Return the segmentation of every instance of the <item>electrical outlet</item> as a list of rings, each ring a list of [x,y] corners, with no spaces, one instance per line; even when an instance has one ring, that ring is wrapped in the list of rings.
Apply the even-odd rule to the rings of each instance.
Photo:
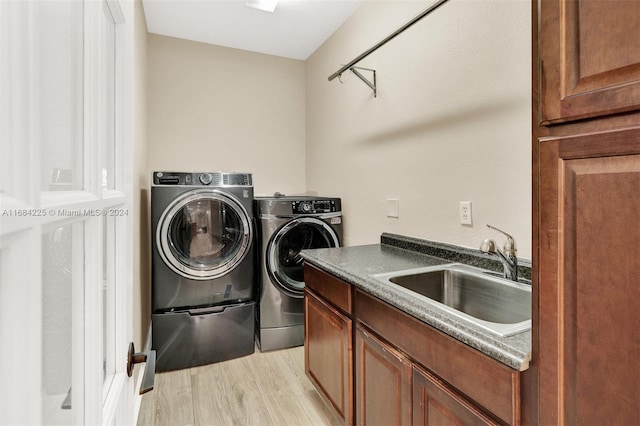
[[[460,223],[464,225],[472,225],[472,215],[471,202],[469,201],[463,201],[459,203],[459,209]]]

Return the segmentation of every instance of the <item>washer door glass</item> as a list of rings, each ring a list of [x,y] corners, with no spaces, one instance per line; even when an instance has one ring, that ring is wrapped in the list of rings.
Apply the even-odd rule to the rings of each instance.
[[[267,270],[274,283],[278,285],[280,289],[290,296],[303,297],[304,282],[303,273],[303,260],[299,252],[305,249],[326,248],[339,247],[339,240],[335,231],[326,223],[319,219],[311,217],[303,217],[291,221],[284,225],[272,238],[268,246],[266,256]]]
[[[231,196],[216,190],[198,190],[186,194],[179,198],[166,209],[161,218],[157,236],[159,251],[166,264],[176,272],[188,278],[203,280],[219,277],[232,270],[247,254],[251,245],[252,237],[251,221],[245,208]]]

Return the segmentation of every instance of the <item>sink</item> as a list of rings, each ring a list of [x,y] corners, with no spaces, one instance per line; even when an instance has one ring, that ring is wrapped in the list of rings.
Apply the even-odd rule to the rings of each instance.
[[[398,288],[399,290],[417,297],[435,307],[448,312],[456,317],[501,337],[505,337],[531,329],[531,285],[518,283],[488,274],[484,270],[463,264],[448,264],[443,265],[372,275],[375,279]]]

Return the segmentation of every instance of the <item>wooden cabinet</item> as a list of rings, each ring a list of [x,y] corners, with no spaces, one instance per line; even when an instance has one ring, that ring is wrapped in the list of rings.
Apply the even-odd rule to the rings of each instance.
[[[305,266],[305,370],[307,375],[322,395],[336,411],[346,424],[353,424],[352,321],[345,312],[338,309],[335,304],[341,304],[350,312],[350,285],[312,268]],[[318,293],[323,293],[327,298],[320,297]]]
[[[540,424],[640,424],[640,406],[638,398],[640,387],[640,315],[640,150],[640,128],[605,133],[547,139],[540,145],[540,183],[546,188],[541,194],[540,240],[539,305]]]
[[[408,358],[389,345],[376,337],[361,326],[357,324],[355,336],[355,414],[356,424],[363,425],[411,425],[412,383],[412,363]]]
[[[521,373],[487,356],[418,320],[390,305],[356,288],[354,295],[354,316],[357,322],[384,339],[388,345],[411,359],[414,365],[427,370],[446,384],[459,399],[499,423],[516,425],[521,423],[520,396]],[[356,371],[360,370],[360,366],[356,364]],[[413,400],[419,396],[413,395]]]
[[[533,55],[534,61],[533,132],[534,153],[533,278],[533,354],[531,365],[537,373],[537,392],[532,394],[532,407],[538,407],[537,420],[540,424],[640,424],[640,406],[637,395],[640,388],[640,316],[640,212],[640,2],[636,0],[537,0],[534,4],[534,32]]]
[[[440,424],[445,419],[453,424],[521,424],[520,393],[521,373],[483,354],[372,296],[325,272],[305,264],[305,358],[306,373],[322,395],[344,420],[346,424],[377,425]]]
[[[413,424],[423,426],[494,425],[498,424],[448,387],[445,383],[429,372],[419,367],[413,367]]]
[[[361,325],[357,324],[355,334],[355,417],[357,425],[414,425],[427,426],[466,425],[495,425],[499,424],[487,416],[475,406],[441,380],[424,368],[414,363],[405,355]]]
[[[538,83],[542,97],[541,108],[541,121],[547,124],[607,115],[640,109],[640,3],[636,0],[539,0],[540,10],[540,28],[539,32],[540,58],[539,64],[541,77]]]

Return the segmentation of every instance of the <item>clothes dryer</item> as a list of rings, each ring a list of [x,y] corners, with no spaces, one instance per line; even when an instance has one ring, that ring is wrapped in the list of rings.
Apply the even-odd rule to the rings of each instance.
[[[303,296],[304,286],[302,250],[307,249],[339,247],[342,243],[342,214],[340,198],[291,196],[256,197],[254,203],[259,239],[259,270],[260,293],[257,318],[256,337],[260,350],[264,351],[304,345],[304,305]]]
[[[249,173],[204,173],[154,172],[151,190],[152,234],[152,346],[157,352],[156,369],[160,371],[179,369],[235,358],[253,353],[254,349],[256,285],[252,179]]]

